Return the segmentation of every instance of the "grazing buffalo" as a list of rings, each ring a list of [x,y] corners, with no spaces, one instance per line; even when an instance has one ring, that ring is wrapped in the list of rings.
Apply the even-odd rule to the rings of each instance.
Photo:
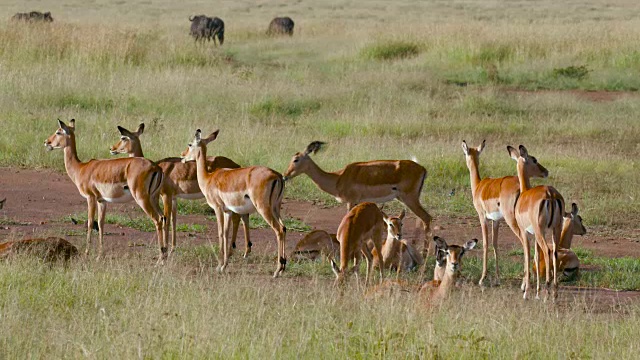
[[[288,17],[275,17],[270,23],[267,31],[267,35],[281,35],[285,34],[290,36],[293,35],[294,23],[292,19]]]
[[[32,22],[52,22],[53,20],[50,12],[42,13],[38,11],[32,11],[29,13],[16,13],[12,18],[12,20]]]
[[[199,40],[204,41],[205,39],[209,41],[213,38],[214,45],[216,43],[216,36],[221,46],[224,42],[224,21],[217,17],[212,18],[202,15],[189,17],[191,24],[190,36],[193,36],[196,42]]]

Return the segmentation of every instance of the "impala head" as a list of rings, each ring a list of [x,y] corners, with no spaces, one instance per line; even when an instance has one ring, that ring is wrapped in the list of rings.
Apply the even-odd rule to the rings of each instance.
[[[447,268],[446,270],[455,274],[459,270],[462,258],[465,252],[472,249],[476,246],[478,239],[473,239],[467,242],[464,246],[452,245],[448,245],[445,240],[437,236],[433,238],[436,243],[438,251],[444,253],[447,263]]]
[[[189,161],[195,161],[202,151],[202,149],[206,147],[208,143],[216,139],[219,132],[219,129],[210,134],[208,137],[204,138],[201,137],[201,130],[197,128],[193,142],[189,143],[187,149],[181,153],[182,160],[183,164]]]
[[[539,177],[544,178],[548,177],[548,170],[538,163],[537,159],[533,156],[529,155],[527,149],[522,145],[519,146],[519,151],[514,148],[510,146],[507,146],[507,149],[512,159],[514,159],[517,163],[517,168],[520,169],[522,168],[527,177]]]
[[[383,219],[387,226],[388,239],[391,238],[394,240],[398,241],[402,240],[402,222],[406,214],[404,208],[401,213],[398,217],[389,217],[382,211]]]
[[[299,152],[294,155],[287,169],[283,175],[285,181],[306,172],[311,161],[312,161],[309,155],[317,153],[326,143],[319,141],[312,141],[303,152]]]
[[[114,145],[110,149],[111,155],[124,154],[132,154],[138,150],[139,150],[140,144],[139,137],[144,131],[145,126],[142,122],[135,133],[128,130],[121,126],[116,126],[121,134],[120,140]]]
[[[572,208],[570,213],[565,213],[563,221],[563,228],[570,228],[573,235],[585,235],[587,231],[582,222],[582,218],[578,213],[579,210],[577,204],[572,203]]]
[[[468,167],[475,165],[475,167],[478,167],[479,157],[486,145],[486,140],[483,140],[482,144],[475,148],[468,146],[464,139],[462,142],[462,147]]]
[[[44,144],[48,152],[54,149],[64,148],[70,144],[74,135],[75,125],[75,119],[70,120],[69,125],[67,125],[59,119],[58,120],[59,127],[54,134],[49,137],[44,143]]]

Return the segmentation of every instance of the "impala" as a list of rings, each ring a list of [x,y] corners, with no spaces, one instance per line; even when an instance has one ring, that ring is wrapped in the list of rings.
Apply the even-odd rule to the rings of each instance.
[[[478,284],[482,285],[487,275],[488,249],[488,231],[490,224],[493,250],[495,262],[495,273],[496,283],[499,283],[498,246],[498,237],[499,221],[503,219],[515,234],[519,233],[515,217],[514,207],[520,194],[520,188],[518,176],[508,176],[500,178],[489,178],[481,179],[479,171],[479,158],[486,145],[486,140],[476,148],[471,147],[463,140],[462,147],[470,174],[470,179],[473,203],[479,217],[482,231],[483,253],[483,262],[482,273]],[[540,177],[544,178],[548,176],[548,171],[536,162],[529,162],[524,164],[523,175],[527,181],[532,177]]]
[[[523,245],[524,255],[524,269],[523,298],[527,298],[530,286],[529,275],[530,268],[529,261],[529,245],[527,237],[527,233],[535,235],[535,243],[534,262],[537,263],[540,255],[538,249],[544,254],[552,254],[544,257],[546,273],[545,282],[546,287],[545,300],[549,295],[550,270],[553,276],[553,297],[557,299],[557,255],[562,227],[562,216],[564,212],[564,200],[561,194],[554,188],[550,186],[539,186],[531,188],[529,180],[525,175],[525,169],[530,163],[537,164],[537,159],[529,155],[527,149],[520,144],[519,151],[510,146],[506,146],[509,154],[517,163],[517,170],[520,188],[520,195],[515,206],[515,215],[518,228],[517,235]],[[536,271],[536,298],[539,298],[540,284],[540,274]],[[549,229],[551,233],[551,250],[549,247],[546,233]],[[552,268],[549,267],[551,259]]]
[[[380,280],[382,283],[382,270],[384,263],[381,257],[381,248],[383,233],[385,229],[385,224],[390,225],[390,220],[374,203],[368,202],[364,202],[353,207],[343,218],[339,226],[337,233],[337,238],[340,244],[340,266],[338,267],[334,260],[331,260],[332,268],[336,276],[335,285],[343,283],[347,272],[352,272],[356,271],[362,254],[366,257],[367,267],[365,282],[365,287],[368,283],[369,277],[373,265],[372,258],[373,256],[367,244],[368,240],[373,242],[373,247],[377,253],[378,263],[383,264],[380,268]],[[351,259],[355,260],[354,266],[347,271],[348,263]]]
[[[196,162],[183,163],[179,157],[171,157],[157,161],[156,164],[163,170],[165,177],[160,193],[163,202],[164,216],[171,224],[171,245],[169,253],[174,252],[176,245],[176,238],[177,198],[192,200],[204,198],[198,184],[197,177]],[[142,122],[134,133],[121,126],[117,127],[121,135],[120,140],[110,148],[111,155],[127,154],[131,157],[144,157],[140,137],[145,127]],[[233,230],[232,235],[232,247],[235,247],[235,241],[237,236],[239,221],[242,220],[245,240],[245,250],[244,257],[246,258],[251,251],[251,245],[248,228],[249,224],[248,215],[241,216],[234,213],[232,217]],[[210,172],[218,168],[241,168],[238,164],[225,156],[207,157],[207,168]],[[168,238],[168,227],[165,227],[165,238]]]
[[[87,233],[87,243],[85,254],[89,253],[91,241],[91,234],[97,207],[99,240],[98,259],[103,255],[103,232],[107,203],[119,203],[135,201],[151,219],[155,225],[160,253],[159,262],[163,261],[167,253],[163,229],[165,222],[158,205],[158,198],[163,182],[163,174],[162,169],[149,160],[142,158],[130,158],[99,160],[92,159],[87,162],[83,162],[78,159],[76,148],[75,129],[75,122],[73,118],[68,126],[58,119],[59,127],[44,143],[47,150],[64,149],[64,162],[67,173],[78,189],[81,195],[87,200],[88,210]]]
[[[389,217],[387,224],[387,237],[381,247],[382,259],[384,264],[384,268],[389,269],[396,270],[398,275],[402,271],[410,271],[424,264],[424,258],[414,249],[412,245],[406,242],[402,237],[402,222],[405,216],[404,209],[398,217]],[[372,252],[373,258],[373,268],[380,266],[378,263],[377,251],[369,246]]]
[[[330,234],[323,230],[314,230],[309,233],[296,244],[293,254],[298,258],[307,258],[313,260],[320,256],[321,256],[331,259],[339,257],[339,243],[337,240],[336,234]]]
[[[442,241],[438,241],[439,237],[434,237],[435,247],[435,253],[436,263],[434,269],[434,274],[432,282],[432,287],[438,287],[441,283],[445,273],[446,269],[447,260],[446,253],[447,248],[446,246],[446,242]]]
[[[558,271],[562,271],[566,277],[573,277],[577,272],[579,268],[579,260],[574,252],[570,250],[572,239],[574,235],[585,235],[587,231],[582,222],[582,218],[578,213],[579,209],[576,203],[572,203],[572,211],[564,214],[563,221],[562,230],[560,238],[560,243],[558,251]],[[539,275],[544,274],[546,270],[544,262],[544,252],[538,260],[537,267]]]
[[[448,245],[445,240],[436,236],[434,239],[437,251],[441,252],[443,257],[446,259],[446,264],[442,273],[440,281],[437,287],[431,290],[432,292],[431,300],[442,300],[448,297],[456,283],[460,271],[462,258],[466,251],[472,250],[477,245],[477,239],[468,240],[463,246],[453,245]],[[429,287],[423,287],[423,289],[427,289]]]
[[[202,138],[200,129],[198,129],[192,142],[182,154],[182,162],[196,161],[198,184],[209,205],[214,209],[217,221],[220,246],[222,257],[218,270],[223,273],[227,265],[230,251],[228,235],[232,214],[247,215],[257,211],[275,232],[277,238],[278,250],[277,267],[273,277],[278,277],[285,269],[286,264],[285,241],[286,229],[282,221],[280,213],[284,189],[284,182],[281,175],[272,169],[260,166],[235,169],[218,168],[210,172],[206,168],[206,160],[207,144],[216,139],[219,129],[214,132],[206,138]]]
[[[327,172],[323,170],[311,159],[310,154],[315,153],[321,149],[323,142],[313,141],[303,152],[299,152],[294,155],[284,175],[285,181],[301,174],[307,174],[320,189],[332,195],[340,202],[346,202],[350,211],[355,205],[364,202],[381,203],[397,199],[406,205],[417,216],[421,219],[425,233],[424,248],[428,254],[431,243],[427,241],[432,218],[420,203],[420,195],[427,173],[424,167],[411,160],[383,160],[351,163],[344,168],[334,172]]]

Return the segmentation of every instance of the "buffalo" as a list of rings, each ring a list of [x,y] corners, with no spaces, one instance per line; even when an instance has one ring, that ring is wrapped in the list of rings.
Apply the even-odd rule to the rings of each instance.
[[[16,13],[12,18],[12,20],[20,21],[33,22],[52,22],[53,20],[50,12],[43,13],[38,11],[32,11],[28,13]]]
[[[294,24],[293,20],[289,17],[275,17],[270,23],[267,31],[267,35],[283,35],[285,34],[291,36],[293,35]]]
[[[216,36],[221,46],[224,41],[224,21],[217,17],[210,18],[204,15],[190,16],[191,26],[190,35],[193,36],[196,42],[199,40],[204,41],[205,39],[209,41],[213,38],[214,45],[216,43]]]

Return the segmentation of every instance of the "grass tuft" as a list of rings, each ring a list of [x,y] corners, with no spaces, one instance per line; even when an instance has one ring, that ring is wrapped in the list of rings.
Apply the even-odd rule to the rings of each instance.
[[[385,61],[403,59],[417,56],[420,52],[420,47],[417,43],[406,41],[387,41],[385,42],[380,42],[367,46],[361,50],[361,54],[365,59],[376,60],[383,60]]]

